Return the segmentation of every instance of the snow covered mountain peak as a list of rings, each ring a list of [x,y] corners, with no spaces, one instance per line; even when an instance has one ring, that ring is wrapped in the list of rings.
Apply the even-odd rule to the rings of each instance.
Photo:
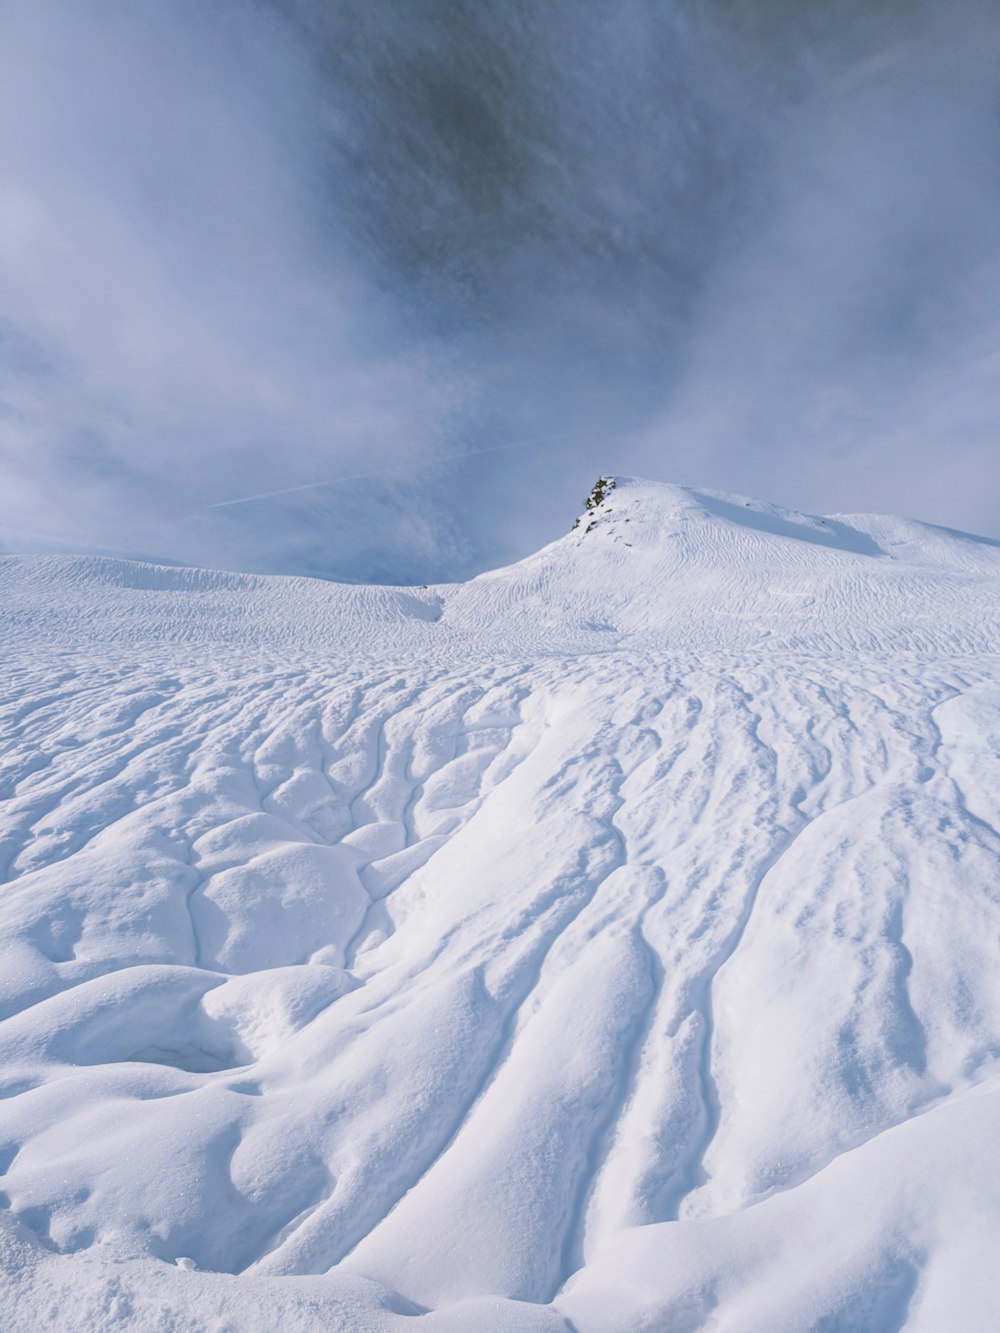
[[[891,639],[898,649],[937,639],[983,648],[997,644],[1000,544],[903,519],[866,515],[811,516],[741,496],[618,476],[604,476],[599,481],[570,532],[532,556],[443,593],[443,622],[471,621],[523,634],[523,624],[572,637],[589,631],[614,635],[619,643],[671,645],[674,649],[742,651],[766,641],[822,650],[876,648]]]
[[[581,534],[601,530],[612,538],[648,547],[671,542],[684,546],[688,554],[708,560],[742,559],[769,552],[770,558],[794,564],[803,555],[784,543],[804,543],[846,555],[911,559],[917,563],[975,570],[1000,569],[1000,542],[905,519],[879,515],[810,515],[738,494],[713,491],[632,477],[607,475],[600,478],[572,530]],[[625,531],[624,524],[638,523],[635,531]]]

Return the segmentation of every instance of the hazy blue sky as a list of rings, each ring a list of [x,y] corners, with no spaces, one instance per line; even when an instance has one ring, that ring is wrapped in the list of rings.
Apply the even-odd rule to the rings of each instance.
[[[993,534],[1000,532],[1000,28],[995,0],[757,0],[34,0],[4,0],[0,17],[0,539],[9,550],[91,550],[223,566],[405,581],[457,578],[522,555],[565,530],[598,471],[617,471],[748,493],[811,511],[889,510]],[[241,504],[218,502],[353,475],[360,479]]]

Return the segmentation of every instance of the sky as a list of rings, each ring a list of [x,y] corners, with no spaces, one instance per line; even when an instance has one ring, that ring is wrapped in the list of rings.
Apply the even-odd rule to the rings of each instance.
[[[1000,28],[993,0],[334,0],[4,0],[0,31],[0,549],[94,553],[232,568],[407,583],[460,579],[520,557],[567,530],[598,472],[624,473],[751,495],[812,512],[890,511],[1000,536]]]

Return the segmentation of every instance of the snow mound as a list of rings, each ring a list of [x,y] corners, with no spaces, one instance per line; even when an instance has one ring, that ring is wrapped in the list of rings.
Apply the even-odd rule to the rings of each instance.
[[[3,1327],[397,1329],[419,1318],[429,1329],[991,1329],[1000,1289],[991,1258],[1000,1217],[993,1147],[1000,1089],[1000,1001],[994,976],[1000,928],[1000,546],[987,540],[881,516],[812,517],[734,496],[608,477],[572,531],[528,559],[465,583],[424,589],[362,587],[79,558],[10,557],[0,563],[0,615],[9,683],[2,700],[0,896],[0,1323]]]

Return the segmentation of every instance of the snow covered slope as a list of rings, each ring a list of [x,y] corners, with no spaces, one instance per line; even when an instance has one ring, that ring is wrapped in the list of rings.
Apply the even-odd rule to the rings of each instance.
[[[915,523],[878,517],[813,518],[738,498],[619,478],[573,532],[521,563],[460,585],[397,590],[157,567],[93,558],[10,558],[0,563],[4,663],[0,928],[0,1326],[81,1329],[447,1329],[987,1330],[996,1326],[1000,1179],[995,1160],[1000,1098],[1000,544]]]

